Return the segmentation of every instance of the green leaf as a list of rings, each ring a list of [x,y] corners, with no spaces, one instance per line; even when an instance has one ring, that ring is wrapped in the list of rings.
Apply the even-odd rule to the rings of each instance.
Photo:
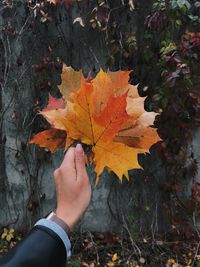
[[[192,21],[196,21],[200,18],[198,16],[188,15],[188,16]]]
[[[191,8],[191,4],[186,0],[177,0],[177,4],[181,9],[184,5],[188,8],[186,9],[189,9]]]
[[[195,2],[194,6],[197,8],[199,8],[200,6],[200,2]]]
[[[182,24],[181,20],[176,20],[176,25],[181,26]]]
[[[182,8],[186,7],[188,9],[192,8],[191,7],[191,5],[188,0],[172,0],[171,3],[172,9],[174,9],[178,7],[182,9]]]
[[[171,3],[172,9],[178,8],[177,7],[177,1],[176,0],[172,0]]]
[[[75,260],[76,261],[71,261],[68,263],[68,267],[80,267],[81,266],[79,261]]]

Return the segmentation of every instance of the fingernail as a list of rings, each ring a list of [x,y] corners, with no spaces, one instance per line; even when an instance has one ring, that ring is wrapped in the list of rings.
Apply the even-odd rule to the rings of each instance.
[[[76,148],[77,152],[83,152],[83,149],[81,144],[79,143],[77,144],[75,150]]]

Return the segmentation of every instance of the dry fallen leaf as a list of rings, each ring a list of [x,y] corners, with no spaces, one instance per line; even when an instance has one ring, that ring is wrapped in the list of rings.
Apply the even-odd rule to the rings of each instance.
[[[78,18],[74,19],[73,24],[78,23],[81,25],[79,26],[85,27],[83,20],[81,17],[76,17]]]
[[[47,0],[47,2],[54,4],[64,3],[69,4],[74,3],[72,2],[76,2],[76,0]]]
[[[116,253],[112,256],[112,260],[113,262],[117,261],[118,257],[117,253]]]

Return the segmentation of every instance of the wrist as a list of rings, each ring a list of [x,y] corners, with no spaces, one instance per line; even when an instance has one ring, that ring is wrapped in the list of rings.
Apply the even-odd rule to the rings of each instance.
[[[57,215],[54,211],[52,212],[48,215],[47,220],[49,220],[55,223],[61,227],[67,234],[71,231],[71,229],[67,223],[63,220],[57,216]]]
[[[56,214],[58,218],[59,218],[67,224],[70,230],[72,230],[75,226],[78,220],[75,215],[74,217],[72,213],[70,214],[61,210],[57,209],[56,210]]]

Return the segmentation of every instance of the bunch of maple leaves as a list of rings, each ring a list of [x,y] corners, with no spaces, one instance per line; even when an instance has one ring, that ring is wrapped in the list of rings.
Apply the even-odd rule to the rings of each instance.
[[[62,82],[58,89],[64,97],[57,99],[49,95],[48,105],[39,113],[50,123],[51,128],[35,135],[30,142],[45,148],[49,149],[52,153],[62,148],[66,149],[78,142],[85,144],[88,149],[88,157],[90,162],[95,163],[95,170],[98,180],[105,167],[113,171],[121,181],[123,176],[128,177],[128,170],[141,168],[138,162],[138,154],[148,152],[152,144],[157,142],[159,139],[156,129],[151,127],[157,114],[153,112],[146,112],[144,109],[144,99],[139,96],[137,92],[137,87],[133,86],[128,83],[130,71],[126,71],[110,72],[106,73],[101,70],[93,80],[90,76],[86,80],[81,72],[78,72],[67,66],[63,66],[62,77]]]

